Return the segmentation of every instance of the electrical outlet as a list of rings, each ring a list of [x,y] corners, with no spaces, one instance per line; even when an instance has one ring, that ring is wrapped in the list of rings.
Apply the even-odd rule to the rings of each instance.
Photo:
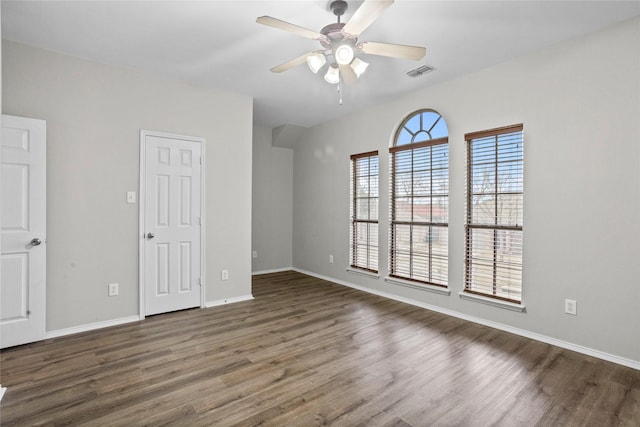
[[[574,300],[569,299],[565,299],[565,312],[566,314],[577,315],[577,302]]]
[[[257,251],[253,250],[255,251],[252,251],[252,258],[255,258],[253,259],[257,258],[258,254],[257,255]]]
[[[225,269],[221,271],[221,280],[226,281],[224,280],[228,280],[229,276],[229,271]]]
[[[110,283],[108,286],[108,295],[109,297],[116,296],[119,294],[119,287],[118,283]]]
[[[334,263],[334,258],[332,254],[330,254],[329,257],[329,263],[332,264]]]

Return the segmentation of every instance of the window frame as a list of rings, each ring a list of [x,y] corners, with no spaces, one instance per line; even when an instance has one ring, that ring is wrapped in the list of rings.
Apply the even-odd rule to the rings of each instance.
[[[389,209],[390,226],[389,231],[389,277],[415,283],[420,286],[428,285],[443,289],[448,289],[448,272],[449,257],[448,248],[449,180],[449,166],[448,129],[445,137],[433,138],[431,132],[441,120],[446,128],[446,122],[440,113],[431,109],[422,109],[413,112],[406,117],[398,127],[394,137],[393,146],[389,148],[390,162],[389,196],[390,200]],[[398,219],[399,213],[396,202],[401,197],[397,195],[396,184],[398,179],[397,164],[398,160],[397,153],[411,151],[411,192],[407,196],[411,201],[411,220]],[[435,227],[446,228],[446,248],[440,259],[446,266],[446,272],[444,282],[434,280],[434,270],[433,266],[434,254],[432,239]],[[445,173],[446,191],[435,196],[433,190],[434,170],[443,170],[433,168],[433,147],[446,145],[446,168]],[[409,247],[408,251],[409,263],[407,274],[402,274],[398,267],[398,254],[402,251],[396,246],[397,226],[408,226],[409,232]],[[429,199],[429,219],[425,221],[414,220],[414,202],[415,198]],[[401,133],[407,124],[420,114],[420,129],[412,134],[412,143],[399,144]],[[446,222],[438,221],[433,221],[433,197],[446,197]],[[414,244],[416,231],[414,227],[428,227],[428,245],[425,252],[414,250]],[[429,186],[429,194],[425,196],[418,195],[413,185],[417,172],[421,173],[428,172]],[[417,171],[414,167],[414,153],[425,148],[429,148],[429,165],[427,169]],[[414,274],[413,259],[416,254],[420,256],[425,256],[428,261],[426,280]],[[422,113],[435,113],[438,117],[428,129],[425,128]],[[420,134],[426,134],[430,139],[413,142],[414,138]]]
[[[465,264],[464,293],[475,295],[516,304],[522,304],[523,297],[522,268],[523,264],[524,170],[524,146],[523,123],[475,132],[465,134],[466,150],[466,162],[465,229]],[[473,230],[493,230],[493,247],[491,263],[491,293],[476,290],[484,285],[477,285],[474,290],[473,275],[474,258]],[[473,142],[488,142],[488,138],[494,138],[495,152],[495,161],[489,163],[485,162],[484,165],[494,166],[494,192],[474,193],[473,184],[473,167],[477,165],[473,159],[472,146]],[[473,195],[489,195],[493,196],[494,207],[493,214],[494,224],[488,224],[474,221],[473,214]],[[498,247],[501,240],[498,236],[499,232],[513,233],[519,237],[519,258],[515,264],[512,259],[508,261],[498,261]],[[498,181],[500,164],[515,163],[520,162],[520,172],[515,181],[521,186],[521,191],[500,191]],[[517,271],[519,275],[519,298],[512,298],[498,295],[498,280],[506,280],[503,276],[498,274],[499,267]],[[520,223],[516,220],[514,224],[508,224],[499,221],[501,208],[497,207],[501,195],[520,196],[522,201],[516,212],[516,218],[521,218]],[[499,151],[500,137],[511,138],[509,136],[519,134],[515,143],[520,145],[520,154],[519,158],[501,161]],[[483,265],[480,261],[477,265]],[[507,294],[510,292],[501,292]]]
[[[350,258],[349,263],[351,268],[360,271],[378,274],[379,270],[379,170],[380,165],[378,150],[354,154],[350,155],[350,181],[350,249],[349,247]],[[375,197],[370,195],[365,198],[369,200],[368,204],[370,208],[370,201],[374,198],[377,202],[375,219],[371,219],[371,213],[369,210],[369,218],[359,218],[357,214],[358,210],[358,192],[357,185],[359,176],[365,176],[369,177],[369,188],[371,188],[370,181],[372,177],[376,177],[377,181]],[[362,265],[358,264],[358,257],[359,249],[362,245],[358,245],[358,224],[367,224],[367,234],[365,248],[366,252],[366,265]],[[364,158],[369,158],[368,170],[366,175],[357,175],[358,161]],[[377,237],[375,243],[371,240],[369,228],[374,225],[377,228],[376,233]],[[375,157],[377,164],[377,174],[371,174],[371,159]],[[372,248],[376,247],[375,255],[372,254]],[[375,261],[375,268],[371,267]]]

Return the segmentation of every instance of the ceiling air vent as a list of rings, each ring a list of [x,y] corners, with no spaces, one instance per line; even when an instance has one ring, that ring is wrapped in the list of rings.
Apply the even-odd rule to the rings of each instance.
[[[431,72],[434,71],[434,67],[425,64],[407,72],[406,74],[411,77],[418,77],[420,76]]]

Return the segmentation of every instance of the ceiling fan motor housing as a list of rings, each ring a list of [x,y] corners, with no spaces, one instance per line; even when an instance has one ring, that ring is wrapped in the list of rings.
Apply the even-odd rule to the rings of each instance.
[[[343,23],[331,23],[322,28],[321,33],[328,38],[324,40],[320,40],[321,44],[327,49],[331,49],[333,42],[338,41],[344,39],[344,35],[341,31],[345,24]]]

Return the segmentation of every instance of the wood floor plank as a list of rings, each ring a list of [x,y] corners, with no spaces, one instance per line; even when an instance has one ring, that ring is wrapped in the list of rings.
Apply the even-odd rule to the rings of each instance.
[[[0,351],[0,381],[9,388],[0,404],[1,426],[46,425],[136,426],[254,426],[450,426],[640,426],[640,372],[515,335],[348,288],[294,271],[253,276],[253,300],[207,309],[195,309],[148,317],[143,321],[11,348]]]

